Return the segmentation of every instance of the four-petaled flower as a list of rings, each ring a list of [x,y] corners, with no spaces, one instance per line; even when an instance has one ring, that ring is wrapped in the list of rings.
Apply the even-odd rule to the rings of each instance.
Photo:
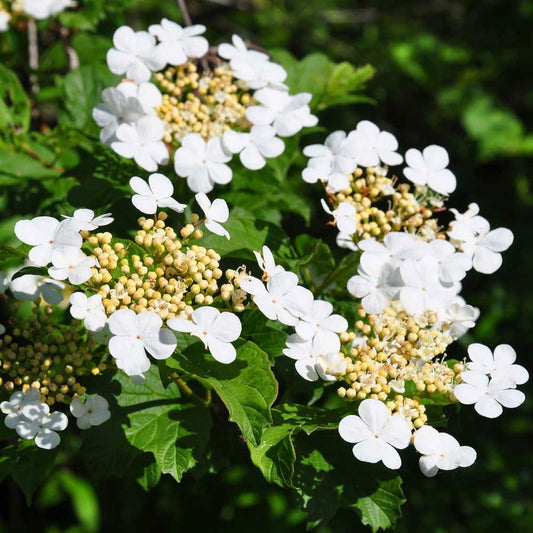
[[[236,315],[228,312],[221,312],[216,308],[208,306],[204,306],[194,310],[190,320],[179,318],[172,318],[167,321],[168,326],[176,331],[188,333],[201,339],[205,346],[216,360],[225,364],[233,362],[236,357],[236,351],[231,342],[237,340],[241,332],[242,327],[240,321]]]
[[[136,194],[132,198],[133,205],[140,211],[147,214],[155,214],[158,208],[165,207],[169,208],[178,213],[182,213],[187,206],[178,202],[172,198],[174,188],[171,181],[165,176],[159,173],[155,173],[150,175],[147,182],[139,177],[135,176],[131,178],[129,182],[130,186]]]
[[[85,327],[90,331],[97,331],[103,328],[107,320],[104,307],[102,302],[102,298],[100,294],[96,294],[88,297],[82,292],[76,292],[71,295],[69,299],[70,303],[71,303],[70,312],[74,319],[83,320]]]
[[[109,409],[109,405],[106,399],[98,395],[91,395],[86,398],[85,402],[82,402],[79,398],[74,398],[70,405],[70,410],[73,416],[77,419],[76,423],[79,429],[87,429],[91,427],[100,425],[108,420],[111,416]]]
[[[341,420],[339,426],[339,433],[342,439],[355,444],[353,451],[354,456],[361,461],[372,463],[382,461],[385,466],[391,469],[398,469],[401,465],[401,459],[396,449],[404,449],[410,444],[411,432],[408,422],[399,414],[391,415],[388,408],[383,402],[373,399],[364,399],[358,407],[359,416],[353,415],[348,415]]]

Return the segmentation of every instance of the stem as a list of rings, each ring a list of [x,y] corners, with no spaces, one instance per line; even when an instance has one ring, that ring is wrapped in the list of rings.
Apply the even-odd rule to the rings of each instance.
[[[73,70],[77,69],[80,65],[78,56],[76,52],[70,43],[70,30],[64,27],[60,27],[60,35],[62,39],[65,51],[68,57],[69,63],[69,70]]]
[[[28,39],[28,62],[31,70],[30,79],[30,86],[32,94],[36,96],[40,89],[36,72],[39,67],[39,55],[38,32],[35,20],[30,18],[27,25]]]
[[[185,395],[194,401],[201,404],[201,405],[208,406],[211,401],[209,397],[209,403],[207,401],[207,393],[206,396],[206,400],[203,399],[196,394],[188,385],[183,379],[179,378],[176,381],[176,382]]]
[[[177,0],[177,3],[180,10],[182,14],[185,25],[188,26],[192,25],[192,20],[188,11],[185,0]]]

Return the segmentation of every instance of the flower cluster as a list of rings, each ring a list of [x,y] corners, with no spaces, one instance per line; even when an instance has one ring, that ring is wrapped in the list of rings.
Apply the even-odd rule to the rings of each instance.
[[[218,55],[210,51],[207,40],[202,36],[206,28],[201,25],[184,27],[164,18],[160,24],[150,26],[148,31],[135,31],[126,25],[116,29],[113,40],[114,47],[107,54],[109,70],[126,78],[117,86],[105,89],[102,94],[103,103],[94,108],[93,117],[101,127],[100,140],[125,158],[133,158],[143,169],[153,172],[169,162],[169,150],[172,154],[176,175],[186,179],[190,190],[207,194],[217,184],[227,184],[232,178],[232,170],[227,164],[234,154],[239,154],[240,161],[247,168],[255,170],[265,167],[266,159],[279,156],[286,148],[281,138],[294,135],[304,127],[316,125],[317,119],[310,111],[309,104],[311,97],[310,93],[291,94],[284,83],[287,73],[281,66],[271,61],[265,53],[248,48],[239,36],[233,35],[232,44],[224,43],[217,47]]]

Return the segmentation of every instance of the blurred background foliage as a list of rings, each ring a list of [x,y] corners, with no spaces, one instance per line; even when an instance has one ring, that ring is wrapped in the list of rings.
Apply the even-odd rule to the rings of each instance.
[[[401,151],[437,143],[446,147],[459,184],[450,204],[462,211],[474,200],[493,227],[506,226],[515,232],[515,243],[505,255],[503,267],[491,278],[472,272],[465,283],[465,298],[483,312],[475,330],[463,339],[450,355],[461,358],[465,345],[476,340],[492,347],[503,342],[515,346],[521,363],[533,374],[531,331],[532,312],[531,275],[533,271],[530,162],[533,154],[531,69],[533,42],[533,1],[529,0],[428,0],[380,1],[328,0],[188,0],[193,21],[208,26],[207,36],[213,44],[228,40],[233,31],[271,51],[286,50],[298,58],[321,51],[335,61],[375,66],[375,76],[367,85],[365,101],[324,111],[319,121],[328,131],[353,128],[358,120],[369,119],[397,135]],[[62,450],[58,459],[63,465],[37,494],[29,511],[21,493],[10,481],[3,484],[0,531],[92,532],[99,531],[153,530],[160,526],[195,531],[305,531],[305,515],[294,495],[266,483],[250,461],[246,447],[228,446],[220,429],[221,473],[216,476],[187,475],[179,486],[165,475],[151,492],[120,480],[88,481],[91,464],[78,464]],[[396,531],[429,531],[436,533],[507,530],[533,531],[533,462],[532,387],[530,383],[527,403],[495,420],[481,419],[469,408],[450,413],[450,433],[479,452],[476,464],[468,469],[440,474],[434,479],[422,478],[413,455],[401,470],[407,502]],[[79,10],[59,16],[62,26],[73,28],[71,44],[78,53],[82,68],[67,75],[69,59],[56,22],[39,22],[42,44],[37,101],[44,122],[51,124],[61,107],[62,123],[95,132],[90,116],[74,104],[69,108],[69,92],[77,85],[94,84],[88,98],[113,81],[105,67],[105,57],[114,29],[124,22],[141,30],[165,17],[182,19],[174,1],[144,0],[81,0]],[[0,241],[9,242],[15,217],[53,207],[53,212],[75,182],[68,179],[33,182],[19,193],[7,168],[14,163],[0,149]],[[56,165],[74,169],[79,162],[73,147],[83,147],[84,138],[65,132],[58,147],[46,149],[46,127],[34,145],[52,173]],[[19,73],[24,87],[30,87],[24,31],[0,34],[0,60]],[[298,215],[283,217],[284,229],[292,236],[304,231],[333,242],[315,195],[311,205],[310,229]],[[319,533],[367,530],[350,511],[340,511]],[[359,466],[355,460],[346,465],[357,477]],[[315,133],[316,140],[323,139],[325,132]],[[42,203],[43,195],[49,197],[48,205]]]

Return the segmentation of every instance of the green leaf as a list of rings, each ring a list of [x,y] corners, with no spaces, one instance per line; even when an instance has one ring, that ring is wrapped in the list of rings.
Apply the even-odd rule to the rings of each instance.
[[[162,473],[156,461],[145,466],[141,476],[136,480],[146,492],[157,486],[160,480]]]
[[[20,183],[21,180],[56,178],[60,176],[62,170],[53,168],[44,164],[37,158],[24,153],[15,151],[10,148],[0,146],[0,183],[11,184]]]
[[[211,418],[206,406],[180,402],[180,393],[176,384],[171,384],[166,388],[162,385],[157,367],[153,364],[150,371],[145,374],[146,381],[141,385],[134,384],[129,376],[119,372],[115,379],[121,384],[122,390],[117,400],[120,406],[126,409],[129,424],[125,426],[125,435],[131,445],[143,451],[152,453],[161,472],[171,474],[177,481],[181,480],[183,473],[192,468],[200,459],[206,447],[211,427]]]
[[[374,533],[381,529],[386,529],[394,527],[397,520],[401,515],[400,507],[406,501],[401,487],[402,481],[400,477],[396,477],[392,480],[380,481],[379,486],[371,495],[357,500],[355,507],[361,511],[362,518],[362,523],[371,527]]]
[[[250,309],[241,315],[242,331],[241,337],[245,338],[249,338],[271,357],[274,358],[282,354],[287,336],[284,330],[280,328],[280,322],[267,320],[263,314],[258,309]]]
[[[16,74],[4,66],[0,65],[0,132],[11,129],[16,133],[20,131],[28,131],[31,118],[31,108],[30,101],[21,84]]]
[[[27,254],[21,250],[17,248],[10,246],[0,246],[0,261],[12,259],[27,259]]]
[[[20,269],[12,275],[11,279],[12,281],[18,278],[23,276],[28,275],[47,276],[48,274],[46,267],[37,267],[29,266]]]
[[[65,111],[59,114],[59,122],[64,125],[83,131],[87,133],[96,135],[100,131],[92,117],[92,110],[97,104],[101,102],[101,93],[103,89],[116,83],[116,77],[105,66],[85,65],[71,72],[62,79],[62,86],[65,93],[65,102],[64,100]]]
[[[292,480],[294,472],[294,464],[296,457],[292,438],[295,433],[302,431],[309,434],[318,429],[326,430],[337,429],[340,418],[346,413],[341,414],[336,410],[324,409],[296,404],[283,404],[272,409],[273,425],[265,429],[261,437],[261,441],[258,446],[253,446],[248,442],[253,463],[260,469],[267,480],[286,487],[292,487]]]
[[[230,234],[231,239],[227,239],[223,236],[215,235],[206,230],[204,236],[200,241],[201,245],[207,248],[214,248],[221,256],[226,256],[230,254],[234,256],[249,258],[253,257],[252,253],[240,254],[235,254],[235,252],[245,250],[251,252],[260,250],[266,241],[277,243],[281,242],[284,238],[284,234],[282,230],[271,223],[249,217],[231,216],[228,221],[224,226]]]
[[[31,504],[33,495],[36,490],[45,480],[48,476],[52,468],[59,449],[59,447],[49,450],[45,450],[37,447],[32,440],[31,441],[19,439],[16,444],[2,450],[3,455],[10,458],[11,464],[11,469],[10,473],[13,480],[22,490],[26,498],[27,504]]]
[[[213,388],[227,407],[230,415],[230,421],[237,423],[244,437],[253,445],[257,445],[260,441],[262,430],[272,422],[272,418],[270,408],[278,394],[278,384],[271,370],[271,364],[266,353],[253,343],[249,342],[237,341],[235,345],[237,352],[237,359],[230,365],[224,365],[213,359],[211,355],[205,351],[202,343],[195,343],[183,352],[166,360],[168,366],[178,369],[189,374],[204,384]]]

